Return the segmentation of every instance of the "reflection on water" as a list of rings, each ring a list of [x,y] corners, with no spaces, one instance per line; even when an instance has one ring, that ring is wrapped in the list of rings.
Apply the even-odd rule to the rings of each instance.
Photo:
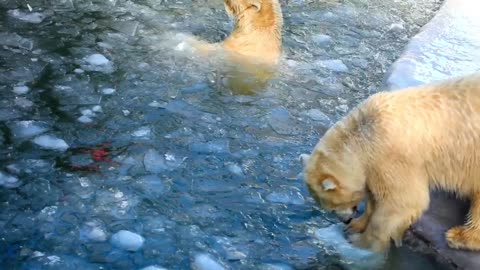
[[[337,221],[316,207],[302,184],[298,155],[311,149],[323,132],[335,121],[366,96],[377,91],[386,70],[401,52],[407,41],[433,14],[438,4],[433,0],[410,1],[358,0],[316,2],[294,1],[283,2],[284,26],[284,54],[273,76],[254,95],[243,89],[232,91],[217,83],[227,72],[197,56],[175,51],[175,33],[192,34],[210,42],[222,41],[232,29],[221,3],[217,1],[97,0],[18,1],[6,0],[0,2],[0,163],[0,254],[4,269],[135,269],[155,265],[171,269],[188,269],[193,266],[202,269],[361,269],[362,265],[341,259],[316,241],[314,231]],[[254,72],[262,83],[271,73]]]

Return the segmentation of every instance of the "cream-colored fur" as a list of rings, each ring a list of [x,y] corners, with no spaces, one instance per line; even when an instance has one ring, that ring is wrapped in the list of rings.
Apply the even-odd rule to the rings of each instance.
[[[274,69],[280,59],[282,52],[282,34],[283,18],[280,4],[278,0],[224,0],[225,10],[235,21],[233,30],[227,38],[221,42],[212,44],[204,41],[193,38],[189,38],[185,41],[203,56],[210,56],[213,54],[224,54],[226,64],[220,70],[226,74],[228,86],[236,92],[243,94],[251,92],[264,87],[268,81],[274,74]]]
[[[280,4],[278,0],[224,0],[224,4],[227,14],[233,18],[235,22],[233,30],[227,38],[222,42],[210,44],[204,41],[192,39],[187,41],[203,54],[214,53],[221,49],[228,53],[231,60],[241,62],[245,61],[256,62],[267,64],[277,64],[280,58],[282,49],[282,34],[283,18]]]
[[[352,234],[349,238],[355,245],[377,251],[382,251],[389,247],[391,238],[400,246],[404,231],[420,217],[429,205],[429,190],[435,188],[455,192],[459,196],[471,199],[471,206],[466,224],[452,228],[446,232],[446,241],[451,248],[475,250],[480,250],[480,73],[433,84],[391,92],[384,92],[373,95],[353,110],[343,119],[330,128],[315,147],[311,155],[302,155],[305,168],[305,180],[312,195],[324,208],[335,211],[346,219],[353,213],[352,209],[363,199],[367,200],[367,210],[362,216],[350,222],[349,229]]]

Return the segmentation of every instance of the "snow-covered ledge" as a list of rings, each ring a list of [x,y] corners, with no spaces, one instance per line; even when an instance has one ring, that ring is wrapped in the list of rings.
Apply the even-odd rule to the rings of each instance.
[[[446,0],[441,8],[433,19],[422,28],[421,32],[412,38],[402,56],[392,66],[386,80],[387,88],[392,89],[398,89],[422,84],[451,77],[472,73],[480,70],[480,0]]]
[[[464,75],[480,71],[480,0],[446,0],[437,14],[411,41],[402,56],[393,64],[385,81],[386,88],[392,90],[423,84],[456,76]],[[463,224],[468,204],[457,200],[452,196],[442,193],[434,192],[432,196],[430,208],[420,220],[412,228],[409,239],[410,244],[417,245],[422,243],[421,251],[432,253],[441,261],[448,262],[456,269],[480,269],[480,252],[468,252],[449,249],[446,244],[444,234],[446,230],[452,226]]]

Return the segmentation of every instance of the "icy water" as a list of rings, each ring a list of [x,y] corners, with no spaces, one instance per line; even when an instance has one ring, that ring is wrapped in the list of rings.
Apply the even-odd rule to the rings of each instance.
[[[213,67],[176,51],[172,33],[193,34],[210,41],[222,40],[232,28],[221,1],[85,0],[28,1],[2,0],[0,6],[0,269],[143,269],[202,269],[374,269],[368,262],[350,260],[337,254],[336,249],[317,239],[316,231],[339,221],[316,207],[304,187],[298,155],[310,151],[324,131],[362,99],[379,90],[386,71],[402,51],[407,42],[433,15],[439,4],[434,0],[399,1],[395,0],[296,1],[282,2],[284,18],[284,57],[277,75],[265,89],[252,95],[238,95],[212,82]],[[393,251],[382,269],[441,269],[431,260],[403,249]]]

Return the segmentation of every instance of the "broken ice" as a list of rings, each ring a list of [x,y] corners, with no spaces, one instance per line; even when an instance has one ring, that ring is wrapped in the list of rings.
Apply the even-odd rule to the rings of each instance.
[[[27,86],[21,85],[19,86],[14,86],[13,88],[13,92],[18,95],[23,95],[27,93],[28,93],[29,89]]]
[[[345,239],[344,232],[344,224],[332,224],[330,226],[316,230],[315,235],[325,249],[330,250],[342,257],[341,261],[347,269],[358,270],[365,270],[376,269],[383,265],[385,261],[385,254],[381,254],[358,248],[354,246]]]
[[[105,65],[109,63],[109,61],[106,57],[101,54],[92,54],[85,59],[87,63],[91,65],[95,65],[99,66],[101,65]]]
[[[8,188],[14,188],[19,186],[20,184],[20,182],[18,178],[16,177],[0,171],[0,186],[2,186]]]
[[[24,139],[26,138],[30,138],[41,134],[49,130],[50,128],[48,124],[44,122],[29,120],[26,120],[22,121],[18,121],[12,122],[8,125],[10,129],[10,131],[14,138]]]
[[[166,170],[173,170],[177,168],[182,164],[185,159],[176,159],[173,155],[169,154],[162,155],[157,151],[153,149],[149,149],[145,155],[143,161],[145,168],[148,172],[154,173],[158,173],[162,172]]]
[[[205,143],[194,143],[190,146],[190,150],[195,152],[211,154],[212,153],[218,153],[216,154],[224,153],[228,153],[230,152],[229,145],[229,141],[227,140],[214,140],[216,141],[212,141]]]
[[[332,38],[330,36],[322,34],[317,34],[312,36],[312,39],[315,44],[320,45],[326,44],[331,42]]]
[[[196,255],[191,265],[193,270],[225,270],[225,268],[220,264],[209,254],[203,253],[204,254],[200,254]]]
[[[4,45],[14,47],[30,50],[34,49],[33,48],[33,41],[27,38],[25,38],[15,33],[0,33],[0,45]]]
[[[53,150],[63,151],[68,150],[69,146],[64,140],[52,135],[41,135],[33,139],[33,142],[43,148]]]
[[[145,193],[150,193],[155,195],[159,195],[163,193],[167,190],[167,188],[163,180],[159,177],[155,175],[147,175],[140,178],[137,183],[141,186]]]
[[[168,270],[165,268],[153,265],[149,266],[139,269],[142,270]]]
[[[328,116],[324,114],[321,110],[317,109],[309,109],[311,110],[307,111],[307,114],[312,120],[321,122],[321,123],[325,125],[329,125],[331,122]]]
[[[80,122],[86,124],[92,123],[93,121],[93,119],[88,116],[84,115],[83,115],[78,118],[76,119]]]
[[[46,17],[46,15],[38,12],[23,12],[17,9],[13,9],[15,10],[10,10],[8,11],[8,15],[16,19],[26,22],[36,24],[41,23]]]
[[[315,62],[315,66],[316,65],[322,68],[323,68],[336,72],[348,72],[348,67],[344,64],[342,60],[337,59],[333,59],[331,60],[320,60]]]
[[[112,88],[104,88],[103,90],[102,88],[102,93],[105,95],[110,95],[116,92],[116,90]]]
[[[108,74],[113,73],[114,69],[112,62],[105,57],[104,55],[96,53],[84,58],[82,64],[80,60],[82,69],[88,71],[96,71]]]
[[[101,242],[106,241],[107,237],[107,235],[104,229],[102,228],[103,226],[99,221],[93,220],[95,221],[90,221],[85,223],[85,224],[80,230],[80,238],[86,240],[97,242]]]
[[[142,127],[132,132],[132,136],[137,137],[149,137],[151,134],[151,129],[148,127]]]
[[[129,251],[136,251],[140,249],[142,247],[145,240],[141,235],[125,230],[121,230],[111,236],[111,244],[119,248]]]
[[[278,191],[272,192],[265,197],[268,201],[275,203],[288,204],[299,205],[304,204],[305,200],[303,196],[297,190],[293,189],[289,189],[282,191]]]
[[[290,113],[286,108],[281,107],[277,108],[271,110],[269,114],[267,119],[268,123],[275,132],[279,134],[286,135],[294,135],[299,133],[299,130],[295,120],[293,118]]]

